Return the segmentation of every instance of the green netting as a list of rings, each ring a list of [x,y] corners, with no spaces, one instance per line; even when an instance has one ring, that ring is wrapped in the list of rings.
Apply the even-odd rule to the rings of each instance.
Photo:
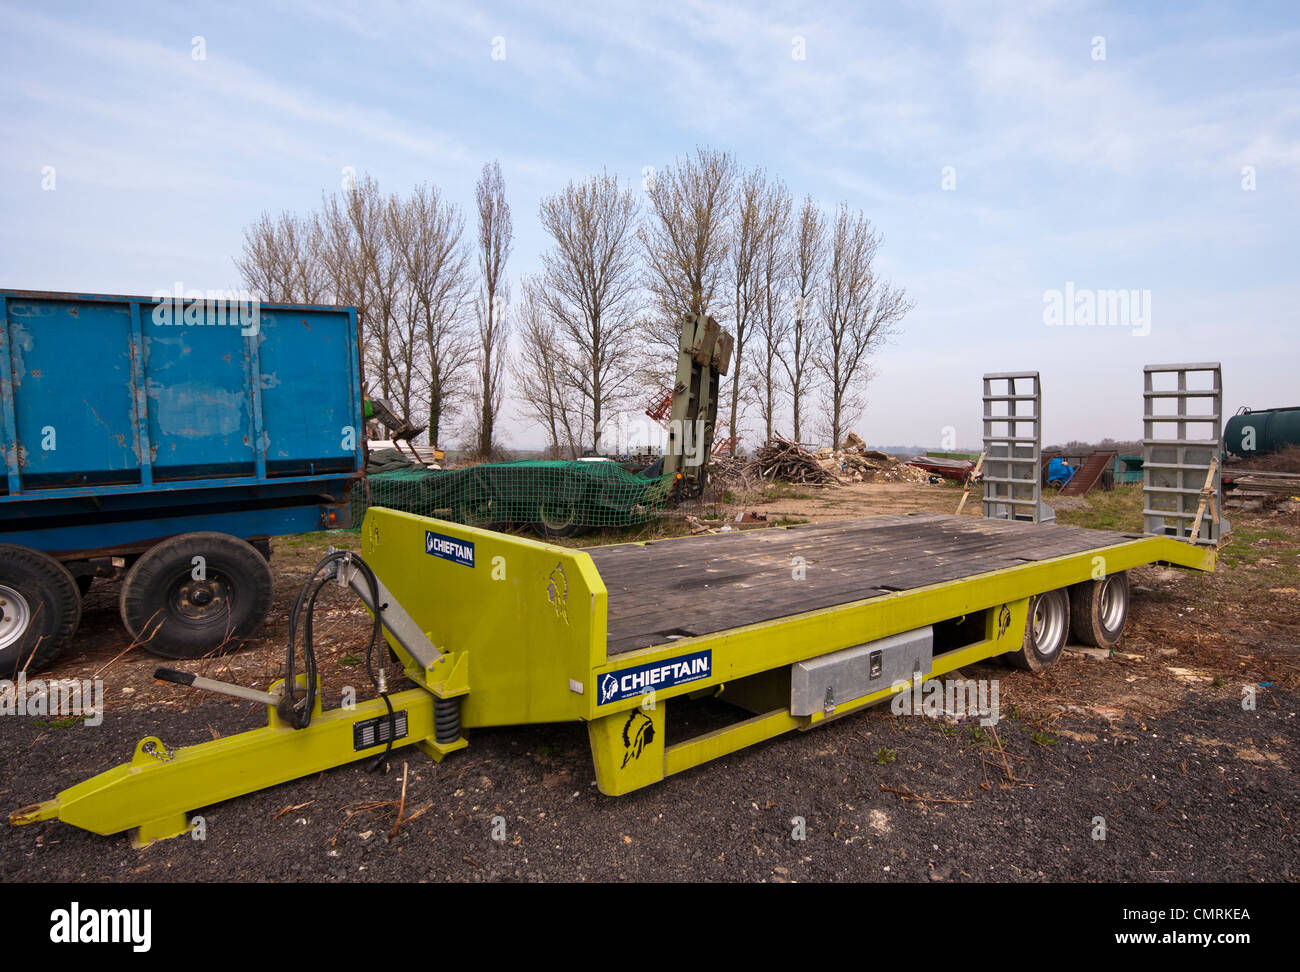
[[[666,507],[672,477],[632,473],[613,462],[527,460],[447,470],[431,470],[409,466],[369,474],[369,504],[494,529],[530,526],[551,536],[571,536],[588,528],[632,526],[646,522]],[[353,490],[353,520],[358,525],[367,506],[364,489]]]

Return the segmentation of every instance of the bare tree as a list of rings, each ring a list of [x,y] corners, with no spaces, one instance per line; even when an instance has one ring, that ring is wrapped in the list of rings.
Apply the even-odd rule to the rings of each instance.
[[[234,260],[249,291],[273,302],[318,304],[324,302],[330,287],[320,257],[321,242],[319,229],[313,219],[302,219],[286,211],[275,220],[265,211],[258,221],[245,229],[242,254]]]
[[[763,241],[766,231],[768,185],[764,171],[756,168],[741,177],[730,225],[730,245],[725,271],[732,311],[731,330],[734,340],[729,409],[729,435],[733,440],[737,437],[737,423],[745,349],[752,323],[759,314],[762,296],[760,263]],[[735,452],[734,440],[730,452]]]
[[[837,446],[848,425],[857,418],[866,404],[861,392],[871,375],[870,360],[912,306],[904,291],[878,278],[873,264],[881,239],[863,213],[850,214],[847,205],[841,204],[834,219],[825,271],[819,291],[819,302],[824,323],[822,337],[813,359],[815,367],[825,381],[829,408],[828,425],[832,446]]]
[[[463,242],[464,220],[456,206],[443,201],[436,187],[417,185],[409,198],[382,195],[372,177],[365,176],[339,193],[324,195],[320,212],[301,220],[288,214],[273,222],[267,215],[246,230],[244,253],[236,262],[250,289],[269,290],[287,301],[332,302],[357,308],[361,332],[364,395],[381,394],[414,420],[417,406],[427,409],[430,443],[436,446],[459,402],[473,392],[468,366],[475,361],[475,346],[466,317],[472,291],[468,251]],[[500,403],[500,363],[494,363],[496,404]]]
[[[518,350],[510,365],[516,395],[520,402],[522,417],[539,423],[547,433],[548,455],[553,458],[577,458],[583,454],[583,434],[587,426],[586,399],[571,394],[566,382],[572,367],[566,359],[567,352],[555,323],[548,315],[539,291],[539,281],[531,277],[523,282],[521,300],[517,306]]]
[[[806,196],[794,226],[790,258],[792,313],[789,326],[780,348],[779,359],[786,375],[792,404],[793,434],[795,440],[800,441],[803,430],[803,408],[813,383],[812,355],[818,343],[818,327],[814,311],[815,295],[820,283],[826,256],[826,221],[811,196]]]
[[[788,292],[791,274],[790,224],[793,201],[788,189],[779,180],[768,187],[763,204],[762,233],[758,242],[757,265],[759,300],[752,336],[756,343],[755,354],[750,355],[747,381],[750,399],[757,405],[765,427],[765,442],[773,437],[776,413],[782,397],[784,385],[779,355],[791,329],[787,313],[790,302]]]
[[[645,285],[657,307],[651,322],[650,340],[664,347],[673,362],[676,358],[682,316],[689,313],[714,313],[715,317],[723,317],[713,305],[721,284],[729,250],[729,221],[735,192],[737,166],[733,158],[724,152],[701,148],[649,178],[646,187],[650,208],[639,234],[645,257]]]
[[[541,201],[539,216],[554,244],[543,256],[543,282],[539,292],[544,311],[553,319],[566,352],[562,359],[565,386],[585,401],[593,445],[599,438],[602,416],[628,399],[633,371],[635,298],[637,293],[636,232],[637,204],[630,189],[620,187],[618,177],[604,172],[577,185],[571,181],[564,190]]]
[[[392,397],[394,372],[391,354],[391,331],[399,298],[396,292],[401,282],[401,272],[391,247],[387,214],[388,202],[382,196],[375,181],[367,175],[342,192],[324,197],[322,210],[316,220],[320,235],[322,262],[333,287],[336,303],[356,307],[361,327],[364,355],[370,373],[377,374],[379,392],[386,398]],[[368,378],[364,384],[368,392],[373,385]]]
[[[505,310],[508,300],[508,288],[503,276],[513,238],[511,211],[505,197],[505,187],[499,164],[495,162],[484,166],[476,188],[478,224],[479,265],[482,281],[476,308],[478,328],[478,383],[476,391],[476,422],[475,435],[478,455],[485,457],[492,455],[495,445],[494,434],[502,398],[509,320]]]
[[[469,272],[469,253],[463,241],[464,220],[457,206],[443,200],[436,186],[417,185],[406,205],[410,228],[403,240],[401,259],[405,277],[414,294],[412,302],[424,351],[427,386],[424,402],[428,410],[428,442],[437,448],[460,399],[469,392],[466,386],[467,368],[474,361],[475,347],[464,317],[473,287]]]

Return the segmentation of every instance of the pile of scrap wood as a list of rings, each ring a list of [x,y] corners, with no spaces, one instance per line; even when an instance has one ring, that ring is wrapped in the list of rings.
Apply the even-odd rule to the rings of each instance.
[[[867,448],[865,442],[854,433],[849,433],[839,449],[824,448],[814,452],[805,449],[797,443],[778,435],[760,449],[749,468],[756,469],[763,480],[815,485],[838,485],[861,482],[901,482],[928,483],[932,480],[928,473],[886,453]]]
[[[709,462],[709,482],[714,489],[738,491],[758,487],[759,469],[749,458],[737,456],[712,456]]]
[[[764,480],[817,485],[834,485],[842,482],[835,473],[839,466],[833,464],[828,465],[821,460],[820,455],[808,451],[795,442],[775,434],[770,441],[758,450],[752,464]]]
[[[884,452],[868,449],[859,437],[851,433],[846,442],[846,448],[834,451],[827,449],[819,450],[816,454],[820,461],[831,464],[844,482],[899,482],[930,483],[930,477],[928,473]]]
[[[1293,508],[1296,498],[1300,496],[1300,474],[1259,470],[1224,471],[1224,506],[1250,511],[1264,509],[1280,503],[1286,508]]]

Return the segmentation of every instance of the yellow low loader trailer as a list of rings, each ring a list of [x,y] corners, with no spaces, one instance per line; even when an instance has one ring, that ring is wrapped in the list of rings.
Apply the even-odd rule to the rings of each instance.
[[[292,693],[280,681],[267,694],[160,669],[160,677],[268,702],[267,726],[174,751],[156,736],[140,741],[130,761],[10,816],[14,825],[57,819],[102,835],[129,830],[136,845],[186,833],[193,810],[411,744],[437,760],[467,745],[466,732],[480,727],[579,721],[587,724],[598,787],[609,796],[624,794],[790,730],[805,730],[912,689],[913,683],[998,654],[1038,672],[1059,659],[1068,637],[1109,648],[1120,639],[1128,606],[1127,570],[1155,562],[1211,571],[1216,553],[1175,539],[969,517],[910,514],[577,549],[382,509],[371,509],[362,523],[362,554],[335,554],[330,575],[358,590],[370,609],[377,595],[384,635],[414,686],[331,711],[304,693],[309,675],[295,674]],[[682,696],[716,696],[739,707],[733,724],[669,743],[669,721]],[[358,579],[367,565],[373,570],[373,587]]]

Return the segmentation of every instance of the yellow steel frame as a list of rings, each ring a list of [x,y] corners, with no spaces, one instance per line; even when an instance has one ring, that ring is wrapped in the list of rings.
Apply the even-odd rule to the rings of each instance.
[[[190,811],[383,752],[384,744],[354,752],[352,726],[359,721],[388,715],[383,699],[367,700],[350,709],[341,708],[322,713],[318,696],[315,714],[308,729],[297,730],[282,722],[273,707],[267,707],[268,726],[188,747],[170,749],[157,737],[147,737],[139,742],[130,761],[62,791],[55,799],[14,812],[9,819],[13,825],[56,819],[95,833],[107,835],[131,829],[134,847],[190,831]],[[395,712],[407,712],[408,735],[393,742],[395,748],[415,743],[438,759],[442,755],[434,750],[433,695],[422,689],[413,689],[389,696]]]
[[[984,639],[936,656],[928,677],[1020,647],[1031,596],[1155,561],[1212,570],[1215,552],[1169,538],[1149,537],[934,585],[606,657],[606,588],[590,556],[582,551],[394,511],[371,509],[362,525],[362,556],[442,655],[425,669],[385,630],[416,688],[389,697],[395,709],[407,711],[408,731],[393,747],[414,744],[437,760],[467,744],[464,738],[440,745],[434,733],[434,699],[461,698],[462,727],[586,720],[598,787],[608,795],[622,794],[793,729],[805,729],[889,698],[895,687],[801,718],[778,706],[730,726],[666,747],[664,729],[670,700],[689,693],[726,693],[728,683],[918,627],[986,611]],[[353,751],[353,724],[387,714],[382,698],[344,709],[317,711],[308,728],[292,729],[269,708],[268,726],[231,737],[171,751],[153,736],[140,742],[131,761],[64,791],[52,800],[14,813],[12,824],[58,819],[102,835],[131,829],[137,845],[186,832],[194,809],[379,753],[384,747]],[[605,675],[709,651],[710,672],[697,680],[602,705],[597,687]],[[432,554],[429,532],[454,539],[473,555],[454,559]]]

